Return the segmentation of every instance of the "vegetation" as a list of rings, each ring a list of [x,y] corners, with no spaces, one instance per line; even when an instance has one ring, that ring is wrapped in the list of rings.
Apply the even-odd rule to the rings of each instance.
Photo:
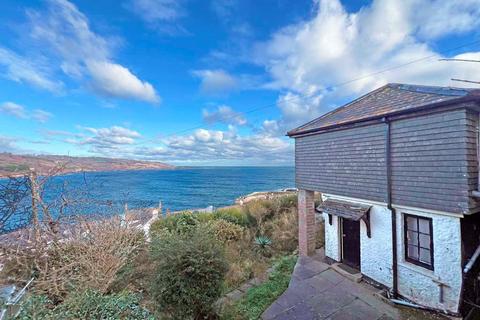
[[[210,315],[214,304],[221,294],[223,280],[228,267],[225,258],[223,249],[219,242],[208,233],[199,228],[188,233],[166,232],[155,238],[152,244],[152,255],[156,265],[154,280],[151,292],[159,312],[176,319],[200,319]]]
[[[292,272],[296,262],[296,256],[286,256],[279,259],[274,265],[274,270],[269,276],[268,280],[258,286],[254,287],[248,291],[246,296],[236,303],[226,308],[222,315],[222,318],[227,319],[244,320],[242,319],[254,320],[259,319],[261,315],[275,300],[279,296],[285,291],[288,286]]]
[[[137,229],[131,228],[115,219],[95,222],[91,221],[78,223],[69,241],[58,241],[54,234],[42,235],[33,250],[25,250],[4,252],[5,256],[12,257],[5,265],[0,278],[21,285],[25,279],[35,278],[33,289],[22,310],[22,319],[46,318],[149,319],[155,318],[194,319],[216,318],[218,310],[226,310],[220,315],[227,319],[256,319],[288,285],[289,277],[295,262],[298,235],[296,197],[285,197],[276,199],[251,202],[244,206],[221,209],[213,213],[201,213],[183,212],[159,219],[152,224],[150,230],[151,241],[147,243]],[[218,308],[218,298],[253,278],[265,280],[263,284],[251,289],[241,301],[227,308]],[[273,263],[275,271],[265,278],[266,271]],[[324,244],[321,237],[317,245]]]
[[[124,292],[109,295],[105,295],[98,291],[86,290],[79,293],[75,293],[62,303],[55,306],[51,300],[45,295],[31,295],[23,304],[18,319],[24,320],[43,319],[49,320],[58,319],[72,320],[77,319],[128,319],[132,320],[149,319],[154,319],[150,312],[140,306],[140,298],[138,295],[124,291]]]

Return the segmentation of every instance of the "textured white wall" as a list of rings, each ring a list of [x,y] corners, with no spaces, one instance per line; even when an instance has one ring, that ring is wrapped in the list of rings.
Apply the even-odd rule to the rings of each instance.
[[[385,207],[374,205],[370,210],[371,238],[367,237],[366,227],[363,221],[360,222],[361,226],[361,272],[370,278],[388,287],[392,287],[393,283],[392,270],[392,223],[390,210]]]
[[[462,282],[461,253],[461,237],[460,218],[432,214],[421,212],[401,210],[397,209],[398,255],[398,275],[399,293],[419,304],[438,309],[447,310],[453,312],[458,312]],[[404,221],[402,213],[409,213],[432,218],[434,246],[434,271],[406,262],[405,259],[405,251],[403,242],[404,236],[403,226]],[[444,303],[440,303],[440,290],[437,282],[445,283],[448,287],[444,288]]]
[[[398,280],[399,294],[421,305],[452,312],[458,312],[462,282],[461,253],[461,239],[460,218],[414,210],[405,210],[397,209],[397,243],[398,265]],[[392,270],[391,213],[385,206],[374,204],[371,209],[371,226],[372,238],[367,238],[365,223],[361,221],[361,272],[370,278],[391,288],[393,284]],[[405,261],[404,245],[403,212],[432,218],[434,246],[434,270],[432,271]],[[324,214],[325,224],[325,252],[327,256],[337,261],[341,261],[341,243],[338,217],[333,216],[333,226],[328,225],[328,215]],[[443,283],[448,287],[444,287],[444,303],[439,302],[439,287],[437,282]],[[349,200],[343,197],[329,196],[330,199]],[[368,204],[368,201],[360,201],[351,199],[350,201]]]
[[[325,222],[325,252],[326,256],[334,260],[339,261],[341,260],[341,247],[339,227],[339,218],[336,216],[332,216],[332,225],[329,224],[329,219],[328,214],[322,214]]]

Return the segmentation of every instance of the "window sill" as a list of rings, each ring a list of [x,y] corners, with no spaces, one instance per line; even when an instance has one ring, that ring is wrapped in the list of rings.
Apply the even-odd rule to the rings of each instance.
[[[402,261],[398,261],[398,265],[410,270],[411,271],[421,274],[430,278],[432,278],[436,279],[434,270],[431,270],[417,265],[409,262],[405,260],[400,260]]]

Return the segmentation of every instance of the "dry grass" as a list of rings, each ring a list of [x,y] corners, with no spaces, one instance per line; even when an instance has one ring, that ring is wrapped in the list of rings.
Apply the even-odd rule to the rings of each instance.
[[[35,292],[46,294],[55,301],[63,300],[68,294],[79,288],[84,289],[93,289],[103,293],[107,292],[114,281],[118,272],[136,252],[143,242],[142,234],[137,230],[121,225],[120,220],[116,218],[106,220],[88,221],[79,221],[71,228],[69,236],[60,238],[56,237],[46,236],[26,247],[3,247],[4,252],[8,257],[7,267],[2,272],[2,278],[10,282],[21,282],[32,276],[35,276]],[[11,272],[13,270],[22,270],[22,274]]]

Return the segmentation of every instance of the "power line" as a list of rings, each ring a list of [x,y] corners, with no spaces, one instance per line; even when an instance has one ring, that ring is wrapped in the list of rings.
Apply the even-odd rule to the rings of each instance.
[[[472,42],[463,44],[446,50],[441,51],[438,53],[427,56],[394,66],[383,69],[366,75],[343,82],[337,83],[328,87],[340,87],[381,74],[394,70],[423,61],[434,58],[438,56],[438,54],[445,54],[467,47],[480,43],[480,39]],[[288,99],[282,100],[283,103],[301,99],[302,101],[316,97],[316,93],[312,93],[304,95],[300,94]],[[181,134],[186,132],[204,127],[203,122],[201,124],[172,133],[163,137],[165,138]],[[251,109],[242,113],[247,114],[252,113],[277,106],[277,103],[270,104]],[[226,117],[225,120],[232,119],[237,116],[232,116],[230,117]],[[462,81],[457,79],[456,80],[452,79],[452,80],[457,81]],[[472,60],[473,63],[478,61]],[[439,59],[442,60],[448,60],[446,59]],[[456,60],[454,59],[448,59],[451,60]]]
[[[454,81],[463,82],[476,84],[480,84],[480,81],[475,81],[469,80],[459,79],[453,78],[450,80]]]
[[[439,59],[439,61],[448,61],[465,62],[480,62],[480,60],[466,59],[460,59],[450,58],[448,59]]]

